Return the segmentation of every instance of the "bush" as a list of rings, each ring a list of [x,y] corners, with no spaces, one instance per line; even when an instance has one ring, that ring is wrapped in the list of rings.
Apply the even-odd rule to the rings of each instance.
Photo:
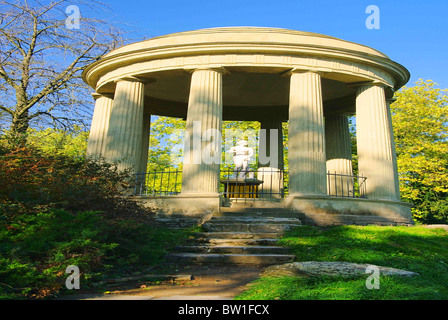
[[[12,150],[0,149],[0,299],[23,298],[43,298],[52,296],[64,289],[65,281],[68,276],[65,272],[66,266],[75,265],[80,268],[82,288],[88,288],[92,281],[100,280],[117,272],[131,272],[138,268],[144,268],[160,262],[170,247],[179,243],[189,233],[155,228],[152,213],[131,199],[121,196],[130,186],[127,172],[119,172],[116,167],[103,161],[97,162],[79,157],[72,158],[61,155],[49,155],[31,147]]]
[[[14,216],[2,215],[2,228],[0,234],[0,240],[2,244],[0,248],[0,277],[8,284],[2,283],[3,295],[23,296],[39,298],[45,297],[58,291],[64,283],[64,279],[68,276],[64,272],[66,267],[73,264],[78,266],[83,272],[83,278],[87,279],[92,276],[92,272],[100,267],[107,251],[117,247],[116,243],[101,242],[99,235],[98,223],[101,218],[93,212],[81,212],[74,214],[61,209],[45,209],[39,212],[32,211],[23,212]]]
[[[66,266],[77,265],[81,272],[82,289],[88,289],[92,283],[109,277],[113,274],[133,271],[160,263],[169,248],[179,243],[189,233],[155,228],[150,224],[139,223],[132,220],[112,221],[99,213],[90,211],[73,213],[63,209],[47,208],[38,212],[36,208],[11,215],[11,205],[8,210],[2,210],[0,216],[0,278],[0,298],[46,298],[61,292],[69,293],[65,289],[65,281],[68,276],[65,272]]]
[[[120,172],[115,165],[102,161],[95,161],[89,158],[79,157],[73,158],[62,155],[49,155],[33,148],[22,148],[13,150],[0,150],[0,203],[14,203],[29,207],[42,205],[61,208],[72,212],[83,211],[102,211],[111,219],[121,219],[131,216],[135,219],[147,220],[151,218],[151,213],[141,207],[133,200],[122,197],[123,192],[131,187],[129,179],[129,172]]]

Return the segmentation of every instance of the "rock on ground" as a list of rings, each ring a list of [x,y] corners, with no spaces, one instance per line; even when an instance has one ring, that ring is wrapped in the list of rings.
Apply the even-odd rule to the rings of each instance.
[[[447,230],[448,230],[448,225],[446,224],[432,224],[430,225],[423,225],[427,228],[434,229],[441,228]]]
[[[361,264],[345,262],[329,262],[308,261],[304,262],[295,262],[279,265],[275,265],[265,268],[261,274],[261,276],[339,276],[348,277],[360,275],[368,273],[370,274],[372,271],[365,272],[368,267],[376,267],[379,269],[380,275],[413,276],[419,275],[417,273],[398,269],[366,264]]]

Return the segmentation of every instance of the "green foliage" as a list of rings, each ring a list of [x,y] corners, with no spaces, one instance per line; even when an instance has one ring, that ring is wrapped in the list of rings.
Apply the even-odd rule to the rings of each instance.
[[[55,128],[37,129],[29,128],[20,140],[25,140],[27,144],[21,145],[18,141],[14,141],[14,136],[11,132],[11,130],[0,131],[0,148],[11,150],[24,146],[39,150],[47,155],[56,155],[65,156],[73,158],[80,158],[85,157],[86,153],[89,131],[86,131],[83,127],[75,125],[70,131]]]
[[[162,171],[171,168],[175,168],[182,169],[183,148],[185,128],[185,122],[183,119],[170,117],[164,117],[158,116],[151,119],[150,146],[148,156],[148,168],[147,172],[156,171]]]
[[[150,146],[148,156],[147,172],[160,172],[148,175],[146,183],[146,192],[149,194],[153,193],[158,194],[163,190],[162,194],[174,194],[180,192],[182,178],[183,158],[183,154],[185,134],[185,120],[178,118],[160,116],[152,119],[150,137]],[[247,139],[256,149],[258,146],[258,132],[260,125],[258,121],[223,121],[222,134],[222,151],[221,168],[223,177],[227,169],[233,169],[233,163],[231,159],[229,162],[229,155],[225,152],[240,139]],[[251,164],[253,168],[256,168],[257,160],[257,152],[255,152],[255,156],[252,160]],[[234,133],[233,141],[227,140],[231,138],[226,137],[226,133]],[[176,174],[175,170],[180,170]],[[232,145],[226,145],[226,142]]]
[[[0,297],[18,297],[43,298],[61,289],[67,276],[64,269],[70,265],[77,265],[82,271],[84,280],[92,277],[96,269],[102,265],[105,254],[118,244],[102,242],[98,227],[100,216],[93,212],[81,212],[74,214],[61,209],[50,208],[39,211],[19,211],[12,214],[3,212],[1,216],[0,247],[0,276],[3,280],[0,286]]]
[[[64,155],[48,155],[39,150],[31,148],[20,148],[15,150],[0,150],[0,180],[1,184],[0,195],[0,203],[19,203],[26,206],[41,205],[61,205],[65,208],[73,211],[82,210],[106,210],[115,206],[119,207],[122,200],[118,200],[116,196],[127,186],[128,172],[119,172],[115,166],[104,162],[96,162],[89,159],[79,158],[71,158]],[[107,207],[100,205],[107,201]]]
[[[185,134],[185,121],[179,118],[167,117],[160,117],[152,118],[150,137],[150,143],[148,165],[148,171],[162,171],[171,168],[182,169],[182,163]],[[230,168],[233,164],[226,156],[226,151],[240,139],[248,140],[251,146],[255,148],[255,155],[250,164],[256,169],[258,158],[258,153],[257,151],[259,138],[258,135],[261,124],[257,121],[223,121],[222,126],[222,169]],[[284,122],[283,127],[283,134],[285,157],[285,169],[288,165],[287,156],[287,146],[288,124]]]
[[[430,229],[423,227],[342,226],[321,229],[316,227],[304,226],[288,232],[281,240],[281,244],[290,248],[297,261],[340,261],[383,266],[402,269],[419,273],[415,278],[380,275],[380,290],[368,290],[365,285],[368,274],[349,278],[324,276],[318,277],[263,277],[251,285],[249,290],[242,293],[237,299],[288,299],[295,300],[304,299],[371,300],[448,299],[448,231],[441,229]]]
[[[105,162],[95,162],[80,156],[71,157],[62,152],[53,152],[51,148],[45,151],[31,147],[12,150],[2,147],[0,153],[0,299],[21,298],[43,298],[55,295],[59,292],[65,292],[65,268],[72,264],[80,267],[82,288],[87,289],[92,282],[106,278],[112,274],[128,272],[160,263],[169,248],[177,244],[188,236],[189,231],[177,231],[155,228],[153,221],[153,213],[141,206],[133,200],[122,197],[123,192],[129,187],[127,172],[119,172],[116,167]]]
[[[159,116],[152,119],[150,137],[150,144],[148,164],[148,171],[161,171],[170,168],[175,168],[182,169],[182,164],[185,133],[185,120],[178,118]],[[228,142],[233,146],[237,140],[244,139],[248,140],[253,146],[258,147],[258,132],[260,125],[258,121],[223,121],[222,132],[222,149],[223,147],[222,159],[223,167],[227,167],[232,163],[227,163],[225,157],[225,148],[230,146],[225,146],[226,136],[226,132],[233,131],[234,135],[233,140]],[[256,163],[257,158],[253,158],[253,163]]]
[[[396,93],[397,101],[391,105],[392,117],[396,146],[401,195],[403,200],[414,204],[413,215],[417,221],[425,223],[446,223],[448,219],[448,96],[448,89],[442,90],[438,88],[436,83],[430,80],[426,81],[419,80],[414,87],[405,87]]]
[[[254,155],[251,159],[249,166],[250,169],[256,169],[258,161],[258,147],[260,123],[257,121],[223,121],[222,129],[223,135],[221,167],[222,174],[227,174],[228,170],[232,171],[234,165],[232,155],[228,153],[229,149],[234,146],[240,140],[247,140],[249,147],[254,148]]]
[[[113,221],[98,212],[89,211],[72,213],[63,209],[47,208],[41,211],[31,210],[14,212],[10,206],[3,205],[0,215],[0,279],[0,299],[15,298],[44,298],[59,293],[70,293],[65,288],[65,279],[69,276],[65,272],[65,268],[70,265],[77,265],[81,272],[81,289],[88,289],[93,282],[108,278],[118,272],[132,271],[160,263],[170,247],[180,243],[188,235],[189,231],[177,231],[155,228],[150,224],[139,223],[132,220]]]
[[[36,148],[49,155],[64,155],[71,158],[85,157],[89,132],[78,126],[74,126],[70,132],[59,129],[48,128],[43,130],[28,129],[27,134],[27,145]]]
[[[353,173],[355,176],[359,175],[358,162],[357,148],[356,131],[356,127],[355,123],[356,121],[356,117],[354,116],[350,116],[348,117],[349,127],[350,137],[351,143],[352,163],[352,167]]]

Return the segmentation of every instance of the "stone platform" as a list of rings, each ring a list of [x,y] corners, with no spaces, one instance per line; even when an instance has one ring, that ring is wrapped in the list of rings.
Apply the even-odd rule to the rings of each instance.
[[[166,204],[160,206],[158,218],[169,224],[185,226],[190,226],[204,223],[211,218],[224,214],[230,218],[231,216],[245,218],[264,216],[274,216],[295,218],[300,219],[303,224],[318,226],[345,225],[399,225],[410,226],[414,224],[411,215],[411,205],[398,201],[361,199],[363,198],[338,198],[326,196],[296,196],[283,199],[240,199],[231,201],[227,199],[209,198],[196,198],[206,201],[213,199],[214,203],[203,210],[199,210],[197,205],[195,210],[189,206],[190,202],[185,202],[185,198],[180,198],[171,197]],[[146,202],[148,206],[153,207],[154,198]],[[145,201],[147,200],[143,196],[140,200]]]

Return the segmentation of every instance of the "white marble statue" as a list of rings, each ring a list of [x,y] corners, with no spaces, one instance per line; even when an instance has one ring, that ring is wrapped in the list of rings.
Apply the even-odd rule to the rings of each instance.
[[[248,172],[248,165],[250,160],[254,153],[252,148],[248,147],[248,142],[244,140],[237,141],[237,146],[232,147],[228,152],[233,154],[233,159],[235,166],[234,173],[234,177],[246,179]]]

